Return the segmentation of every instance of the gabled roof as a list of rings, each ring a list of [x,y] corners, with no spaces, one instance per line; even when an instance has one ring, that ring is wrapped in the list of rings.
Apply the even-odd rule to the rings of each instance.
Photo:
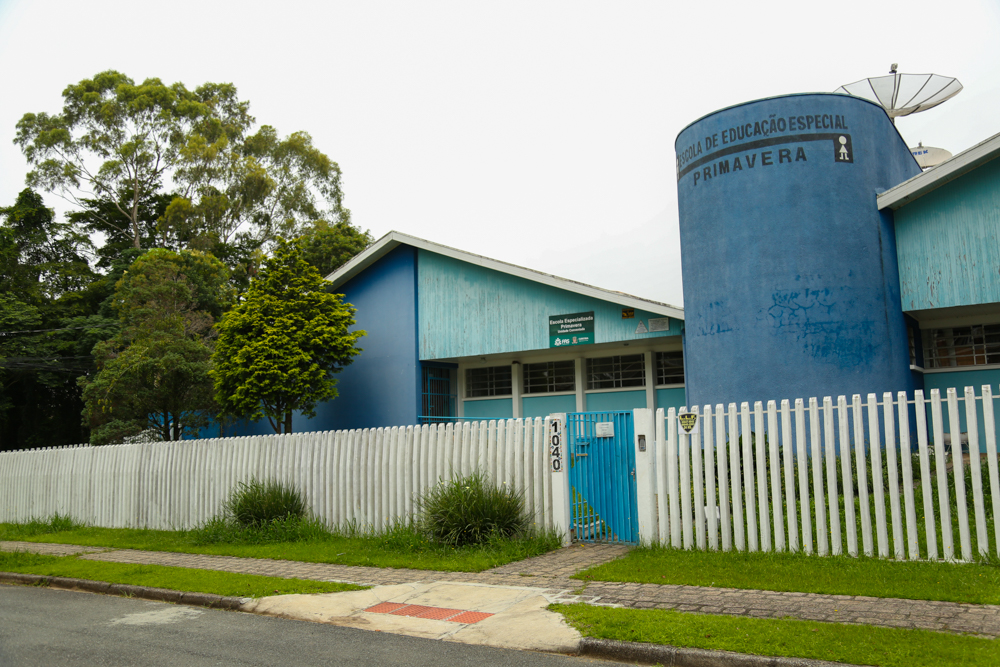
[[[1000,133],[953,157],[930,170],[923,172],[877,196],[878,210],[889,208],[895,210],[994,159],[1000,157]]]
[[[683,309],[666,304],[641,298],[615,291],[600,288],[467,252],[397,232],[392,230],[326,278],[337,288],[359,274],[398,246],[406,245],[438,254],[521,278],[601,300],[683,320]]]

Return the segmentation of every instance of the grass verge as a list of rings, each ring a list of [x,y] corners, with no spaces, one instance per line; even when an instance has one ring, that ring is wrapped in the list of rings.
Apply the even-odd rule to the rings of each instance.
[[[365,589],[349,584],[239,574],[215,571],[153,565],[138,565],[82,560],[74,556],[58,557],[19,552],[0,552],[0,571],[58,577],[70,577],[121,584],[137,585],[189,592],[195,592],[237,597],[263,597],[280,594],[340,592]]]
[[[953,635],[929,631],[813,622],[788,619],[757,619],[684,613],[670,610],[641,610],[598,607],[582,604],[550,606],[584,635],[596,638],[670,645],[681,647],[730,651],[768,656],[788,656],[884,667],[910,667],[958,664],[968,667],[978,666],[992,667],[1000,663],[1000,641],[974,636]]]
[[[210,522],[197,531],[170,531],[87,527],[72,523],[62,517],[16,524],[0,524],[0,540],[46,542],[100,547],[276,559],[348,565],[450,571],[479,572],[508,563],[543,554],[561,546],[555,534],[532,535],[509,539],[492,539],[481,545],[453,547],[433,542],[412,527],[399,525],[379,534],[362,533],[358,531],[334,532],[313,521],[287,522],[261,529],[237,529],[222,522]]]
[[[698,551],[653,546],[634,549],[623,558],[591,568],[573,576],[578,579],[604,581],[705,586],[717,587],[946,601],[979,604],[1000,604],[1000,567],[995,563],[960,564],[956,563],[909,561],[903,562],[861,557],[821,557],[792,553]]]

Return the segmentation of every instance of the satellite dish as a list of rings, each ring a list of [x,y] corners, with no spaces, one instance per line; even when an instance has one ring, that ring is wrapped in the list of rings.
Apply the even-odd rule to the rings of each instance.
[[[918,147],[910,148],[912,154],[921,168],[926,169],[934,167],[951,158],[953,154],[945,149],[930,147],[923,147],[921,142]]]
[[[839,87],[835,92],[849,94],[877,103],[883,107],[891,119],[930,109],[958,94],[964,88],[956,78],[932,74],[901,74],[896,71],[897,65],[893,64],[888,76],[874,77],[865,79]]]

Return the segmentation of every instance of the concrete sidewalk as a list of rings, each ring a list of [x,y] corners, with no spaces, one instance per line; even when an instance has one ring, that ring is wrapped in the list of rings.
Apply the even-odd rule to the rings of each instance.
[[[520,590],[537,602],[580,602],[636,608],[674,609],[689,612],[771,618],[789,617],[808,620],[979,634],[1000,637],[1000,606],[928,601],[687,586],[578,581],[568,578],[575,572],[625,555],[628,547],[602,544],[578,544],[540,556],[479,573],[468,573],[361,567],[288,561],[127,550],[115,550],[22,542],[0,542],[0,550],[21,550],[55,554],[82,553],[82,558],[107,562],[155,564],[304,579],[345,582],[381,587],[411,585],[410,592],[434,590],[420,587],[434,584],[471,585],[482,598],[503,590]],[[397,601],[386,587],[379,601]],[[447,601],[425,605],[453,608]],[[478,611],[470,605],[467,610]],[[280,600],[282,596],[266,600]]]

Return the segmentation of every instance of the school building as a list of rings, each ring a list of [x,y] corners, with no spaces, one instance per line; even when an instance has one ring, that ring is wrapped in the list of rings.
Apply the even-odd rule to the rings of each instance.
[[[685,310],[524,268],[392,231],[328,277],[332,289],[357,308],[357,327],[366,331],[362,354],[338,376],[339,398],[319,406],[314,420],[295,419],[296,432],[537,416],[558,412],[622,410],[904,391],[1000,383],[1000,134],[923,173],[883,108],[855,96],[820,93],[767,98],[720,110],[694,122],[678,135],[676,153]],[[238,433],[268,432],[266,423],[239,427]]]

